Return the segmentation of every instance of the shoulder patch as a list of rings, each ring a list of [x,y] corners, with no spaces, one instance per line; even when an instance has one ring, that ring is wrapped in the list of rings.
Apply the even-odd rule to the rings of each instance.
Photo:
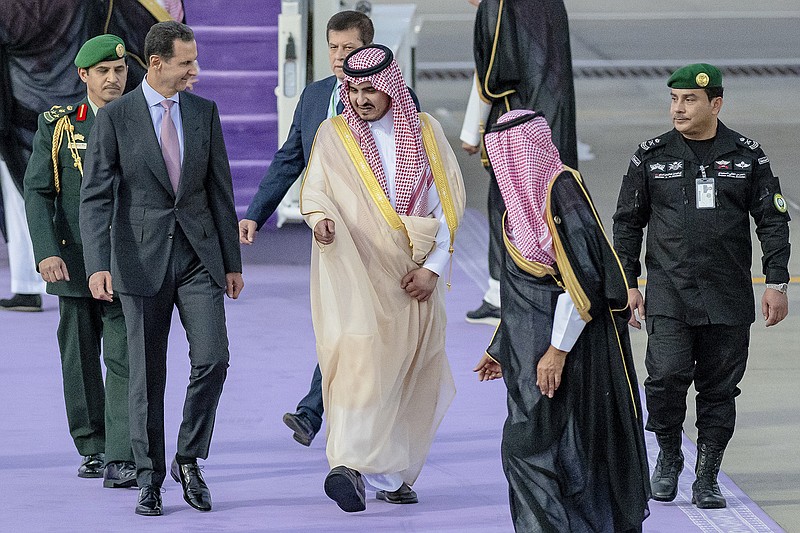
[[[787,208],[786,201],[780,193],[775,193],[773,197],[773,203],[777,211],[781,213],[787,213]]]
[[[661,137],[657,137],[647,141],[641,142],[639,146],[642,151],[645,152],[656,146],[660,145],[661,141]]]
[[[760,147],[760,143],[754,140],[741,136],[736,139],[740,145],[748,148],[754,151]]]
[[[769,163],[770,161],[768,157],[765,156],[758,159],[758,163],[762,165]]]
[[[639,167],[641,164],[641,160],[635,155],[631,158],[631,162],[635,165],[633,166]]]

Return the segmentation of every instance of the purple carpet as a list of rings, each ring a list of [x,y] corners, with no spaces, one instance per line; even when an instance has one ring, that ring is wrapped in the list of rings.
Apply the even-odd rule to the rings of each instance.
[[[512,530],[507,503],[507,487],[500,462],[500,434],[505,414],[505,391],[501,381],[480,384],[471,371],[494,332],[491,327],[467,324],[462,317],[481,300],[485,278],[486,218],[469,211],[456,247],[452,290],[446,294],[448,317],[448,354],[459,391],[439,430],[426,465],[415,487],[421,503],[402,507],[379,501],[369,491],[367,511],[359,514],[345,514],[323,494],[322,484],[328,470],[322,434],[308,449],[296,443],[280,419],[305,393],[316,361],[308,298],[308,265],[311,233],[303,226],[265,227],[254,246],[245,250],[245,289],[239,301],[226,301],[232,363],[220,405],[210,458],[205,463],[205,477],[213,493],[214,511],[199,514],[183,502],[179,486],[168,478],[163,493],[165,517],[135,516],[136,490],[103,489],[101,480],[79,479],[76,475],[79,459],[68,433],[62,395],[59,357],[56,344],[57,299],[46,296],[44,313],[0,313],[0,406],[0,486],[4,490],[0,511],[0,532],[136,531],[171,532],[183,530],[225,532],[393,531],[414,532],[448,531],[505,532]],[[735,531],[775,532],[782,530],[724,475],[720,478],[730,507],[703,513],[689,503],[692,474],[684,471],[678,500],[670,504],[651,502],[652,515],[645,523],[645,532]],[[166,407],[167,457],[173,455],[188,371],[187,345],[176,315],[170,345]],[[688,466],[694,464],[695,448],[689,440],[683,442]],[[0,287],[8,288],[8,269],[0,268]]]

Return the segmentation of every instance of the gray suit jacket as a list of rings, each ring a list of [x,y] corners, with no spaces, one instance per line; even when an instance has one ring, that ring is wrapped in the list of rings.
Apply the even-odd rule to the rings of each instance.
[[[180,183],[177,194],[173,192],[141,86],[99,110],[88,144],[81,191],[80,224],[87,276],[99,271],[110,270],[115,291],[146,297],[153,296],[162,286],[171,254],[174,232],[179,225],[195,252],[216,283],[225,288],[225,273],[241,272],[241,260],[230,170],[216,103],[186,92],[179,95],[184,137],[184,158]]]

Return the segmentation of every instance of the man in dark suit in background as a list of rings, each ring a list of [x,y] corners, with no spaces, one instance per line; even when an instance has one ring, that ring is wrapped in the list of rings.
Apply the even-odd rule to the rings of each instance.
[[[136,514],[162,515],[160,488],[166,475],[164,443],[164,399],[167,343],[172,309],[177,308],[189,342],[191,371],[171,476],[182,485],[184,498],[192,507],[202,511],[211,510],[211,497],[197,464],[197,458],[207,458],[218,402],[227,371],[229,357],[223,294],[236,299],[243,287],[231,176],[216,103],[182,91],[195,71],[197,48],[191,28],[173,20],[154,25],[146,37],[145,55],[148,59],[148,73],[139,88],[99,110],[89,144],[81,193],[80,226],[90,290],[96,299],[111,301],[116,288],[122,303],[127,326],[130,368],[130,426],[140,494]]]

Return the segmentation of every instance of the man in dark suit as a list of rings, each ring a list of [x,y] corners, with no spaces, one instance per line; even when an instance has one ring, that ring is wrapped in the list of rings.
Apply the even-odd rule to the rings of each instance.
[[[249,245],[254,242],[257,232],[272,214],[289,189],[305,169],[318,127],[325,120],[341,113],[343,109],[339,96],[339,90],[344,74],[342,68],[345,57],[355,49],[373,42],[374,28],[371,20],[363,13],[356,11],[341,11],[330,18],[326,29],[330,66],[334,75],[310,84],[301,94],[287,139],[275,155],[265,176],[244,217],[239,223],[240,243]],[[320,370],[318,364],[314,371],[309,392],[299,403],[295,413],[286,413],[283,418],[284,423],[294,431],[293,438],[302,445],[309,446],[320,429],[324,410],[323,406]],[[417,109],[420,107],[413,90],[411,94]]]
[[[191,370],[171,476],[182,485],[185,501],[200,511],[211,510],[211,495],[197,465],[197,458],[207,458],[217,407],[229,361],[223,294],[236,299],[243,287],[231,177],[216,104],[184,91],[188,79],[195,74],[196,44],[191,28],[170,20],[153,26],[145,39],[145,54],[148,59],[148,72],[140,87],[99,110],[90,141],[81,193],[80,226],[90,290],[96,299],[112,301],[115,288],[122,302],[127,328],[130,366],[130,415],[131,435],[140,491],[136,514],[162,515],[160,487],[166,475],[164,444],[164,398],[167,343],[172,310],[176,306],[189,341]]]
[[[68,424],[75,446],[83,458],[77,474],[83,478],[104,478],[105,488],[130,487],[136,485],[136,471],[131,448],[128,420],[128,371],[126,331],[122,307],[119,301],[105,302],[93,299],[86,282],[79,226],[79,197],[83,171],[82,162],[96,110],[121,96],[125,87],[127,71],[125,45],[119,37],[106,33],[88,40],[75,57],[76,73],[85,84],[87,93],[81,101],[67,106],[55,105],[40,116],[32,152],[24,177],[25,206],[37,269],[47,284],[47,291],[59,297],[60,320],[57,335],[61,358],[64,395]],[[101,365],[101,348],[106,368],[105,385]]]

